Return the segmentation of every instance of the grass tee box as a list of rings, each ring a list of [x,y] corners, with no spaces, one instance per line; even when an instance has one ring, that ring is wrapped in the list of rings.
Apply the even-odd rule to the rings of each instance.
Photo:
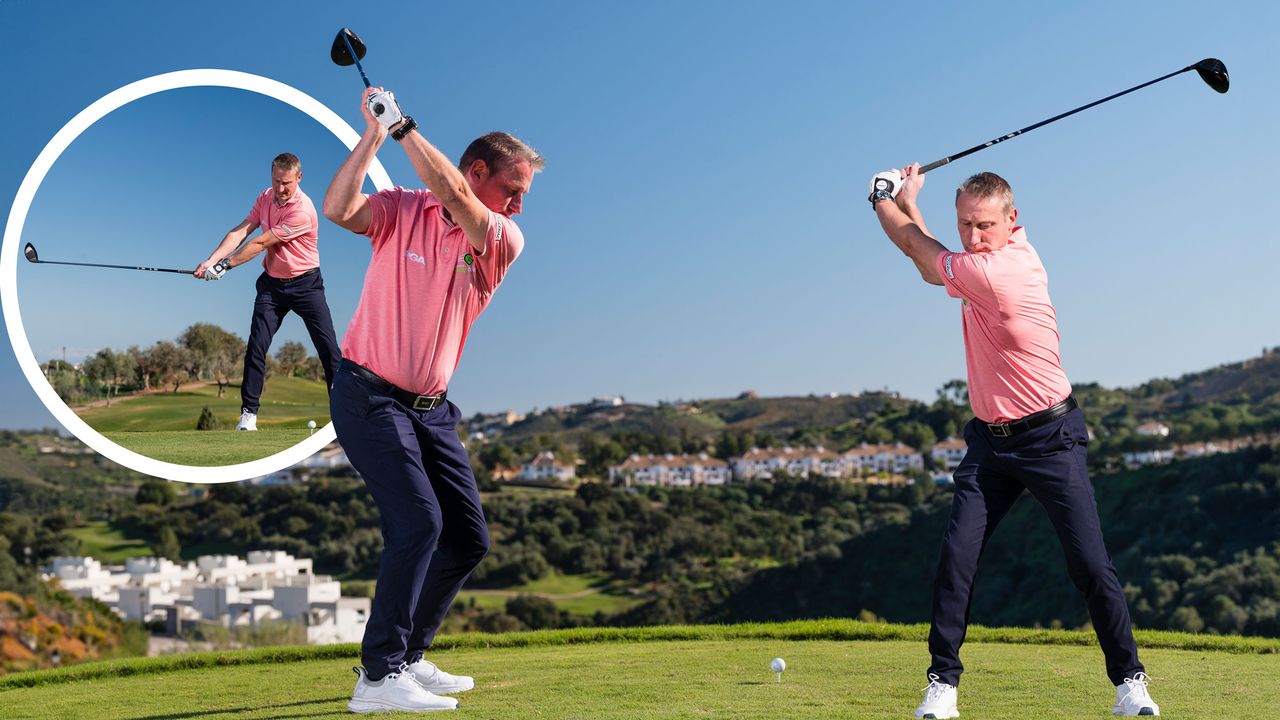
[[[924,626],[873,625],[833,620],[757,625],[600,629],[441,637],[430,657],[447,670],[475,675],[477,688],[459,696],[467,718],[588,718],[606,720],[665,718],[905,718],[919,701],[928,659]],[[6,718],[293,718],[346,717],[358,647],[341,645],[179,656],[98,664],[0,677],[0,703]],[[970,668],[961,687],[961,717],[1000,719],[1107,717],[1114,697],[1091,633],[974,628],[965,655]],[[1155,677],[1151,690],[1167,715],[1188,718],[1247,718],[1280,701],[1280,641],[1140,632],[1144,660]],[[787,660],[780,685],[768,665],[774,656]]]
[[[218,398],[216,384],[189,386],[177,393],[163,392],[118,398],[110,407],[100,406],[77,409],[77,415],[97,431],[105,434],[113,432],[195,431],[202,409],[208,405],[223,428],[234,429],[241,411],[238,385],[232,385],[225,392],[223,398]],[[324,383],[293,377],[270,378],[264,392],[258,420],[258,428],[290,428],[305,429],[308,420],[313,420],[321,427],[329,422],[328,395]]]
[[[256,460],[290,448],[308,437],[311,431],[304,429],[260,429],[254,432],[239,432],[234,430],[162,432],[108,432],[103,435],[120,446],[154,459],[178,464],[205,467],[230,465]]]

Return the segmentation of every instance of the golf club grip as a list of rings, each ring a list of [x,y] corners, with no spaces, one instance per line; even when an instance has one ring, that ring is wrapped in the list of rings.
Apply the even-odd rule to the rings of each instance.
[[[1104,98],[1087,104],[981,144],[954,155],[933,162],[921,167],[918,172],[922,174],[979,151],[991,146],[1090,108],[1164,80],[1187,71],[1194,69],[1194,65],[1182,69]]]

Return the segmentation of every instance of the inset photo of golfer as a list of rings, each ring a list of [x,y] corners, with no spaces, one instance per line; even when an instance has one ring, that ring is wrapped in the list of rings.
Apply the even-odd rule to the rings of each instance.
[[[8,346],[0,364],[0,716],[35,720],[292,719],[436,713],[476,720],[1097,718],[1108,717],[1255,718],[1280,704],[1280,247],[1274,227],[1280,68],[1273,55],[1280,4],[1255,2],[895,3],[751,0],[437,3],[0,1],[12,97],[0,119],[0,199],[8,210],[0,252],[0,304]]]
[[[302,443],[329,423],[328,390],[341,357],[339,328],[345,328],[356,306],[359,276],[346,270],[368,264],[369,248],[321,216],[318,205],[345,149],[339,138],[307,114],[271,96],[234,88],[201,86],[160,91],[122,105],[85,129],[56,159],[35,195],[24,224],[18,295],[26,335],[42,374],[63,404],[105,439],[153,460],[189,466],[227,466],[259,460]],[[344,270],[331,280],[323,271],[327,263]]]

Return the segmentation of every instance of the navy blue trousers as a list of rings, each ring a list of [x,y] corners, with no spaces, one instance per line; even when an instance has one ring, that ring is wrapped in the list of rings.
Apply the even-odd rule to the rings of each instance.
[[[964,427],[967,454],[955,472],[955,496],[935,578],[929,648],[933,659],[929,672],[948,684],[957,685],[963,668],[958,655],[967,629],[975,573],[982,553],[995,528],[1025,488],[1044,507],[1063,547],[1071,580],[1083,595],[1104,657],[1108,676],[1115,685],[1143,670],[1132,633],[1126,599],[1103,540],[1093,488],[1086,469],[1087,433],[1082,412],[1077,408],[1060,419],[1012,437],[995,437],[984,422],[972,420]]]
[[[450,401],[428,411],[413,410],[345,368],[350,361],[343,361],[330,394],[331,415],[338,439],[353,467],[361,474],[379,509],[384,546],[375,593],[362,644],[362,663],[370,678],[376,681],[406,662],[414,662],[430,645],[458,591],[488,551],[490,539],[469,458],[455,431],[462,412]]]
[[[341,359],[341,349],[335,333],[330,311],[324,293],[324,285],[321,273],[318,269],[313,273],[288,280],[281,280],[262,273],[255,284],[257,292],[244,361],[244,372],[241,387],[242,409],[256,414],[260,406],[260,398],[264,383],[267,353],[272,340],[285,316],[291,311],[297,314],[305,324],[325,374],[326,387],[331,387],[338,364]]]

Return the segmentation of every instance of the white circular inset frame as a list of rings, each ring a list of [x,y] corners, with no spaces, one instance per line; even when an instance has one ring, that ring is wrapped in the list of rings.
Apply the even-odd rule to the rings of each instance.
[[[293,87],[262,76],[222,69],[192,69],[153,76],[128,84],[100,98],[71,119],[41,151],[21,183],[11,209],[0,248],[0,293],[7,329],[19,363],[31,386],[55,418],[66,428],[95,451],[128,468],[165,479],[198,483],[230,482],[267,475],[298,463],[333,441],[336,435],[331,422],[302,442],[276,454],[250,462],[218,467],[189,466],[155,460],[117,445],[84,422],[61,400],[44,376],[30,346],[20,314],[16,282],[16,273],[23,226],[37,190],[56,160],[78,136],[107,114],[137,99],[164,91],[192,87],[222,87],[246,90],[274,98],[304,112],[334,134],[349,150],[355,147],[361,135],[327,106]],[[393,187],[388,173],[375,156],[368,174],[377,190]]]

